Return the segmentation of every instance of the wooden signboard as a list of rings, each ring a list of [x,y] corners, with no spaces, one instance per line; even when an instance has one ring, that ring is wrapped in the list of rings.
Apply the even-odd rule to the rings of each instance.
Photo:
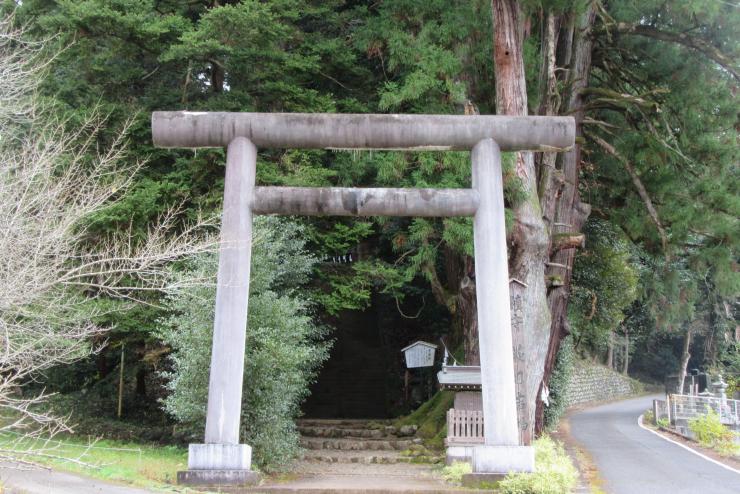
[[[407,368],[411,368],[428,367],[433,366],[435,353],[437,346],[423,341],[418,341],[402,349],[402,351],[405,355],[405,357]]]

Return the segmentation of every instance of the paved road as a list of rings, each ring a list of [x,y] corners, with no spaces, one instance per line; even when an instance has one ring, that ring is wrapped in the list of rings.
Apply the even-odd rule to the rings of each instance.
[[[592,455],[604,484],[603,489],[610,494],[740,494],[740,475],[706,460],[639,427],[636,422],[640,414],[651,407],[652,399],[659,396],[649,396],[601,406],[576,413],[570,417],[571,435]]]
[[[154,491],[145,490],[113,484],[98,480],[71,474],[42,469],[26,470],[21,470],[8,464],[0,464],[0,492],[11,494],[149,494]]]

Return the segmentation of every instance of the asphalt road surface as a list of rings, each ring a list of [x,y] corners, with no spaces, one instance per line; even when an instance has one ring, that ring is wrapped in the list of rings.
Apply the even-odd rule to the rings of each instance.
[[[648,396],[596,407],[573,414],[570,419],[571,434],[592,457],[604,482],[603,489],[609,494],[740,494],[740,475],[694,454],[637,426],[637,419],[644,411],[652,407],[652,400],[660,396]]]
[[[8,464],[0,464],[0,493],[15,494],[149,494],[153,491],[145,490],[113,484],[98,480],[71,474],[43,469],[26,470],[20,469],[16,465]]]

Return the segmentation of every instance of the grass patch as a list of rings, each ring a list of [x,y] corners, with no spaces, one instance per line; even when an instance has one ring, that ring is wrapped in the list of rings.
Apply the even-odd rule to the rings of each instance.
[[[534,441],[535,453],[535,473],[508,474],[497,486],[501,494],[569,494],[576,487],[578,480],[578,472],[562,446],[546,435]]]
[[[698,442],[703,446],[717,451],[720,455],[728,457],[736,456],[740,456],[740,446],[735,441],[736,433],[723,425],[717,412],[707,406],[706,414],[689,420],[689,428],[695,435]]]
[[[445,481],[459,485],[462,483],[462,478],[464,474],[472,473],[472,468],[469,462],[455,461],[450,465],[443,468],[442,467],[441,474]]]
[[[38,463],[59,470],[76,473],[112,482],[126,483],[140,487],[165,489],[170,491],[185,492],[182,488],[177,488],[173,485],[176,481],[176,471],[187,469],[187,449],[174,446],[160,446],[109,440],[93,441],[78,437],[57,436],[52,440],[34,439],[20,439],[9,434],[0,435],[0,449],[17,452],[18,459]],[[24,452],[36,450],[42,454],[24,454]]]

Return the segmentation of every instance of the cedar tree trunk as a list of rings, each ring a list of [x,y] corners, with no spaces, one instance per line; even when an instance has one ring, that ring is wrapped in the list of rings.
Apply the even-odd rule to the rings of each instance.
[[[512,326],[519,426],[523,445],[531,443],[534,433],[535,404],[540,386],[547,349],[551,322],[546,292],[544,267],[548,258],[549,236],[543,217],[537,191],[537,175],[532,152],[521,152],[516,155],[515,173],[520,180],[526,199],[514,206],[515,221],[509,251],[509,265],[511,281]],[[493,24],[494,28],[493,45],[496,92],[496,114],[507,115],[528,115],[526,84],[523,59],[523,15],[518,0],[492,0]]]
[[[551,283],[548,301],[552,320],[548,339],[549,343],[542,376],[541,389],[547,388],[556,360],[561,341],[569,332],[567,313],[573,264],[577,246],[582,245],[583,236],[579,233],[590,212],[590,206],[580,202],[578,186],[581,161],[581,145],[577,143],[583,135],[582,124],[584,118],[582,92],[588,83],[593,45],[591,31],[596,15],[596,6],[592,2],[578,20],[567,23],[560,41],[561,65],[570,67],[568,81],[570,89],[564,109],[552,108],[553,114],[558,110],[574,116],[576,123],[576,145],[560,157],[558,166],[551,168],[552,158],[544,157],[541,168],[541,199],[546,222],[549,226],[551,237],[547,279],[559,281]],[[544,404],[538,395],[536,413],[536,432],[541,433],[544,428]],[[556,30],[548,27],[548,39],[554,36],[551,32]],[[556,45],[557,41],[549,40],[545,45],[549,43]],[[551,61],[555,56],[551,54],[547,58]],[[554,66],[547,73],[555,73]]]

